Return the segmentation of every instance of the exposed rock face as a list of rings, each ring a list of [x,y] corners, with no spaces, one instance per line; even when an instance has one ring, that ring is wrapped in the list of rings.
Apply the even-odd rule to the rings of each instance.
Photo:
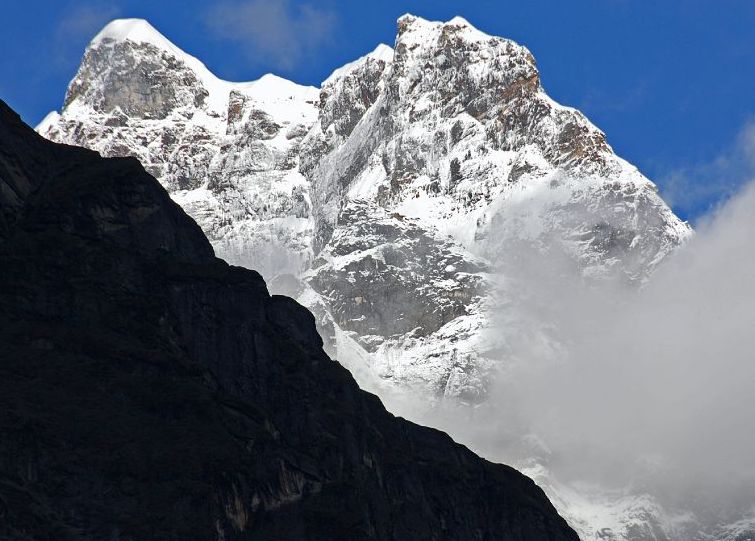
[[[81,69],[88,76],[75,79],[69,87],[65,101],[65,107],[80,101],[90,103],[97,113],[109,113],[118,109],[129,118],[164,119],[178,108],[201,108],[209,95],[197,75],[187,66],[172,55],[151,44],[140,45],[130,41],[117,41],[111,38],[104,38],[101,47],[92,48],[82,62]],[[148,54],[141,55],[143,47]]]
[[[393,49],[382,44],[363,58],[336,70],[323,84],[320,93],[319,121],[322,126],[328,127],[332,126],[332,133],[342,141],[349,136],[364,114],[375,102],[383,90],[383,74],[390,65],[393,57]]]
[[[344,315],[337,323],[343,328],[357,333],[364,341],[373,335],[378,342],[385,335],[401,335],[412,332],[421,337],[436,331],[446,323],[465,313],[468,306],[484,293],[481,271],[486,270],[485,263],[467,258],[449,241],[432,237],[412,220],[355,202],[351,202],[340,212],[348,227],[340,228],[315,261],[310,284],[327,297],[335,313]],[[406,308],[417,309],[416,313],[409,313]]]
[[[0,294],[0,514],[0,537],[15,539],[439,539],[574,540],[578,539],[532,481],[508,467],[487,463],[436,430],[423,428],[388,414],[377,398],[360,390],[348,372],[324,354],[311,314],[290,298],[269,295],[259,274],[218,261],[200,229],[133,158],[103,159],[91,151],[49,143],[37,135],[0,101],[0,266],[4,280]]]

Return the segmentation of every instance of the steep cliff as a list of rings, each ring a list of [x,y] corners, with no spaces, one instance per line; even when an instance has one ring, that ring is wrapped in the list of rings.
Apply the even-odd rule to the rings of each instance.
[[[34,134],[4,103],[0,103],[0,343],[0,537],[16,539],[434,539],[577,540],[577,536],[557,514],[541,490],[529,479],[509,467],[487,463],[439,432],[389,415],[376,397],[360,390],[348,372],[325,355],[311,314],[288,297],[270,296],[259,274],[217,260],[200,229],[170,198],[165,190],[132,158],[104,159],[92,151],[51,143]]]

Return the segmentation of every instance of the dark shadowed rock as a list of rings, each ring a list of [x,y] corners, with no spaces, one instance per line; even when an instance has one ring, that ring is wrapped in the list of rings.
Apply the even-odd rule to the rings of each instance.
[[[311,314],[288,297],[270,296],[259,274],[218,261],[200,230],[133,158],[102,159],[94,152],[50,143],[35,134],[0,102],[0,426],[0,537],[14,539],[194,539],[577,540],[577,536],[560,518],[541,490],[529,479],[509,467],[487,463],[440,432],[418,426],[388,414],[377,398],[360,390],[348,372],[325,355]]]

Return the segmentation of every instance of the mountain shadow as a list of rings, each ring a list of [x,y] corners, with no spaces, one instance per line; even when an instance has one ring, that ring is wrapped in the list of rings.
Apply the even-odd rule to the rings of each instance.
[[[218,260],[200,229],[133,157],[105,159],[90,150],[51,143],[35,133],[0,101],[0,535],[0,539],[49,540],[244,540],[578,540],[535,483],[510,467],[489,463],[438,431],[418,426],[388,413],[376,397],[359,389],[349,372],[324,354],[312,314],[287,297],[269,295],[261,275]]]

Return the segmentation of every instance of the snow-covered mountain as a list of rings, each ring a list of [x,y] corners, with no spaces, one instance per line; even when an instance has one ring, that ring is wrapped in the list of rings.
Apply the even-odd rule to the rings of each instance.
[[[318,117],[318,89],[305,87],[270,74],[250,83],[232,83],[216,78],[200,61],[177,48],[144,20],[113,20],[90,42],[79,70],[67,92],[62,114],[52,113],[42,121],[37,130],[52,139],[94,148],[106,156],[135,155],[202,227],[219,253],[231,262],[259,269],[267,278],[281,270],[299,273],[311,258],[310,242],[312,227],[308,182],[299,171],[299,148],[301,141]]]
[[[647,279],[660,262],[692,234],[659,197],[655,185],[613,152],[604,135],[578,111],[555,103],[543,90],[534,58],[527,49],[509,40],[484,34],[459,17],[442,24],[407,15],[400,18],[394,47],[383,46],[336,71],[318,88],[300,86],[270,74],[247,84],[222,81],[143,20],[115,20],[104,28],[89,45],[59,113],[51,113],[36,129],[51,140],[90,147],[107,156],[135,155],[201,226],[222,258],[260,271],[276,290],[296,297],[316,314],[327,348],[366,387],[397,408],[406,394],[432,405],[444,401],[474,406],[484,404],[490,385],[512,362],[511,336],[524,331],[537,335],[547,349],[558,350],[548,321],[533,323],[516,310],[522,300],[509,271],[545,257],[586,281],[616,281],[635,287]],[[583,492],[559,483],[540,461],[526,466],[587,539],[680,539],[676,524],[650,495]],[[502,313],[507,331],[499,333]]]
[[[587,277],[618,277],[639,282],[690,233],[657,195],[655,186],[633,167],[613,154],[603,134],[575,110],[558,105],[543,92],[533,57],[523,46],[479,32],[460,17],[440,24],[408,15],[400,18],[392,62],[368,56],[336,71],[322,86],[319,119],[302,143],[301,170],[311,183],[314,223],[314,249],[318,256],[308,274],[309,284],[329,302],[328,310],[341,329],[351,334],[368,353],[380,379],[401,379],[414,388],[421,383],[437,394],[483,396],[487,373],[502,346],[483,337],[487,322],[484,291],[492,286],[484,273],[509,264],[525,250],[559,252]],[[469,268],[456,264],[445,246],[450,241],[462,260],[475,263]],[[416,230],[424,233],[421,250],[416,247]]]

